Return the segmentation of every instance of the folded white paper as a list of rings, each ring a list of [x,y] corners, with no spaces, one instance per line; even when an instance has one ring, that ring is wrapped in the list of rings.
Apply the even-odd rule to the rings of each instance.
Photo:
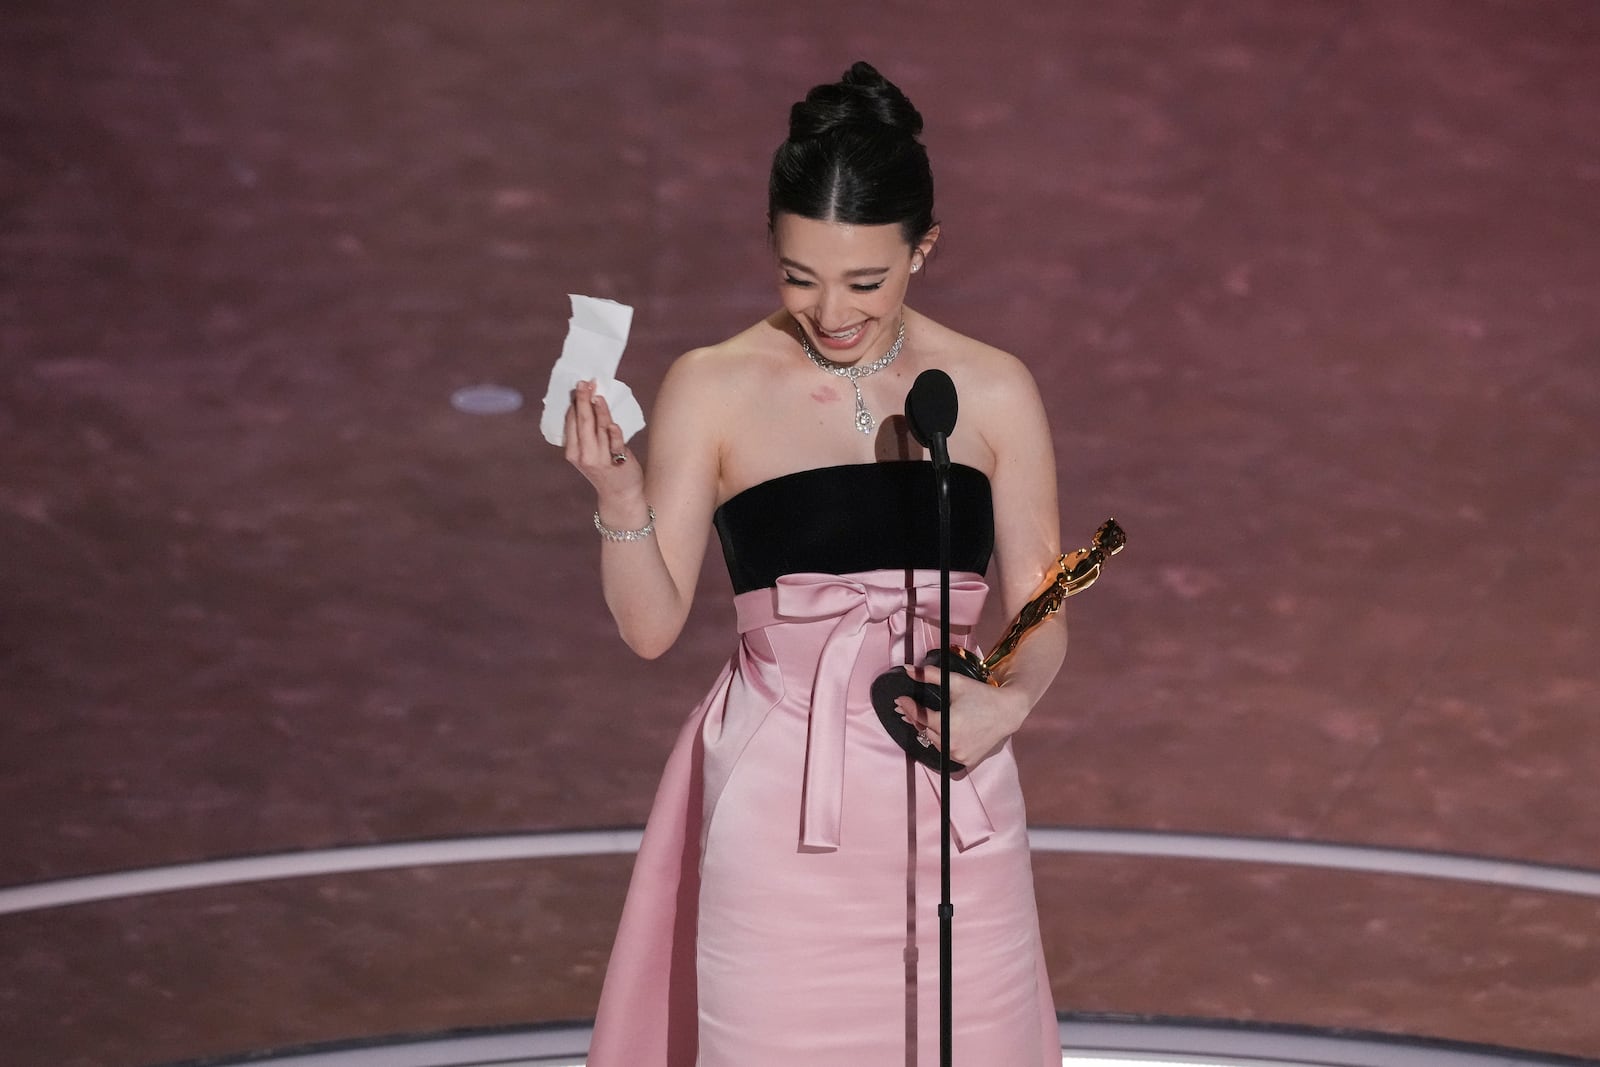
[[[540,428],[545,440],[559,446],[564,444],[564,420],[574,389],[580,381],[594,379],[597,393],[606,399],[612,416],[627,440],[645,426],[643,411],[629,387],[615,377],[631,326],[633,308],[611,300],[571,294],[572,315],[561,355],[553,367],[541,417]]]

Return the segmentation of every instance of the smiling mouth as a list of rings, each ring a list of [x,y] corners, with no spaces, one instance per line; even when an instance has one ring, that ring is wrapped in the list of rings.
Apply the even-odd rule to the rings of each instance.
[[[835,346],[847,347],[851,344],[864,332],[866,324],[860,323],[844,331],[830,332],[817,327],[816,332],[819,340]]]

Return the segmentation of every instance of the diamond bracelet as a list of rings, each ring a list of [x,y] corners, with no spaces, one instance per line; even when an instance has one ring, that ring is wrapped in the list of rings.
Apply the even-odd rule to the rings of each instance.
[[[597,510],[593,516],[593,524],[604,540],[612,542],[631,542],[645,539],[653,535],[656,516],[653,507],[647,506],[648,521],[644,527],[633,530],[621,530],[610,528],[603,523]]]

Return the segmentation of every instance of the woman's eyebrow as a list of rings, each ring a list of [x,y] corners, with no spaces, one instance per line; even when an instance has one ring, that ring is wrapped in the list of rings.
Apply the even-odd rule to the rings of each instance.
[[[868,276],[886,273],[891,269],[885,266],[853,269],[845,272],[844,277],[851,278]],[[785,257],[780,257],[779,263],[789,269],[816,276],[816,272],[810,268],[798,262]]]

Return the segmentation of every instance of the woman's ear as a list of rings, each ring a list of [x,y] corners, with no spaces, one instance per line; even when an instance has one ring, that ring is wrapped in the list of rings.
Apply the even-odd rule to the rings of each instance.
[[[940,227],[936,224],[927,231],[916,243],[913,247],[912,258],[912,272],[919,270],[931,253],[940,235]]]

